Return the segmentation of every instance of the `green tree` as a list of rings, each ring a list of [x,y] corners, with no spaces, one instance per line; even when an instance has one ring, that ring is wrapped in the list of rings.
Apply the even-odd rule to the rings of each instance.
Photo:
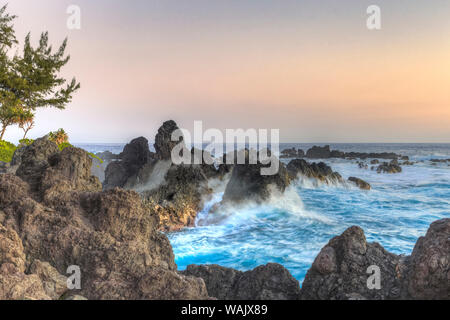
[[[26,37],[24,43],[22,54],[17,54],[11,58],[7,54],[17,43],[14,33],[13,20],[17,17],[7,14],[5,5],[0,11],[0,120],[1,124],[0,139],[1,140],[8,126],[19,123],[24,116],[32,114],[37,108],[46,107],[52,107],[63,110],[72,100],[72,95],[81,87],[74,77],[70,82],[59,75],[62,68],[70,61],[70,56],[66,55],[67,40],[66,38],[55,52],[49,42],[48,32],[41,33],[39,44],[35,47],[31,44],[30,33]]]

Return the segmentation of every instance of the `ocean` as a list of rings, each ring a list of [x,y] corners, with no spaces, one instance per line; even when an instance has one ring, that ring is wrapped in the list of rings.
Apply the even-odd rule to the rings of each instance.
[[[410,254],[418,238],[424,235],[432,222],[450,216],[450,163],[437,163],[433,165],[428,159],[450,159],[450,144],[330,144],[331,148],[347,152],[393,152],[410,157],[410,161],[418,162],[411,166],[403,166],[403,172],[398,174],[378,174],[374,171],[359,168],[355,160],[329,159],[323,160],[346,179],[351,176],[356,176],[370,183],[373,190],[365,191],[349,185],[332,185],[318,184],[308,180],[301,180],[294,184],[282,195],[276,195],[265,205],[248,204],[243,206],[225,209],[221,212],[209,213],[209,209],[222,199],[224,186],[218,185],[217,191],[198,216],[196,227],[168,234],[173,248],[177,265],[181,271],[189,264],[216,264],[245,271],[266,263],[275,262],[283,265],[301,282],[321,248],[333,237],[339,235],[350,226],[357,225],[364,229],[368,241],[380,243],[387,250],[397,254]],[[78,144],[90,152],[110,151],[119,154],[124,144]],[[315,144],[281,144],[280,150],[294,147],[306,150]]]

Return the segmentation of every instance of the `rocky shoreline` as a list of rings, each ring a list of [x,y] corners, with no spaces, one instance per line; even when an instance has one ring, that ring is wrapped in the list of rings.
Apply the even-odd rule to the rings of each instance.
[[[362,229],[354,226],[333,239],[322,249],[308,272],[302,287],[282,265],[270,264],[244,272],[218,266],[190,266],[182,273],[177,270],[171,245],[164,232],[176,231],[194,225],[197,214],[213,191],[212,181],[222,181],[227,184],[222,204],[249,201],[264,202],[275,192],[283,193],[298,177],[310,179],[323,183],[346,183],[341,176],[324,163],[309,163],[301,158],[293,159],[286,167],[281,161],[278,175],[263,177],[258,172],[263,165],[174,165],[169,158],[174,145],[169,136],[177,127],[175,122],[167,121],[159,130],[155,140],[155,153],[151,152],[146,138],[135,139],[127,145],[121,155],[104,154],[105,174],[103,183],[94,175],[96,167],[88,153],[81,149],[70,147],[60,151],[54,143],[44,138],[38,139],[31,145],[16,151],[13,162],[0,173],[0,299],[251,299],[449,299],[450,219],[443,219],[432,224],[425,237],[419,238],[411,256],[399,256],[389,253],[376,243],[367,243]],[[82,285],[80,290],[67,290],[67,268],[71,266],[79,266],[82,273]],[[367,288],[367,269],[374,265],[381,269],[382,287],[378,291]],[[353,176],[350,181],[360,188],[369,190],[371,185]],[[314,149],[307,157],[318,156],[321,151]]]

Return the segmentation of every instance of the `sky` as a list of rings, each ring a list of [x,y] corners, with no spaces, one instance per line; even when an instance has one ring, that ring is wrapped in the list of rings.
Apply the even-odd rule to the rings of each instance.
[[[37,111],[35,128],[29,133],[30,137],[38,137],[62,127],[68,132],[72,142],[126,142],[137,136],[146,136],[151,142],[162,121],[173,119],[183,128],[191,130],[195,120],[203,121],[204,128],[231,129],[280,129],[281,142],[450,142],[450,1],[384,0],[325,0],[321,1],[265,0],[120,0],[11,0],[8,11],[17,15],[16,26],[17,36],[21,41],[29,31],[36,42],[41,32],[48,29],[51,41],[56,46],[67,36],[69,40],[68,51],[72,58],[62,73],[69,78],[76,76],[82,87],[65,110],[47,109]],[[381,8],[381,30],[367,29],[367,7],[374,4]],[[81,30],[69,30],[66,23],[69,16],[66,11],[72,3],[81,9]],[[16,141],[23,135],[19,128],[11,127],[6,134],[6,140]]]

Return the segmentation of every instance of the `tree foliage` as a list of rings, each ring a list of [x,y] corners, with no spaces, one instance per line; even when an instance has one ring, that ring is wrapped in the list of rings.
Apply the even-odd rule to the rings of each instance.
[[[31,42],[31,37],[29,33],[25,38],[22,52],[12,57],[8,56],[9,51],[14,50],[17,43],[12,22],[17,18],[7,13],[7,6],[0,8],[0,121],[1,125],[0,140],[2,139],[7,127],[17,123],[26,133],[34,126],[34,112],[37,108],[48,107],[63,109],[71,102],[73,94],[81,87],[74,77],[70,82],[60,75],[61,69],[70,61],[70,56],[65,54],[67,43],[66,38],[55,52],[49,42],[48,32],[43,32],[40,37],[39,43],[35,48]]]

